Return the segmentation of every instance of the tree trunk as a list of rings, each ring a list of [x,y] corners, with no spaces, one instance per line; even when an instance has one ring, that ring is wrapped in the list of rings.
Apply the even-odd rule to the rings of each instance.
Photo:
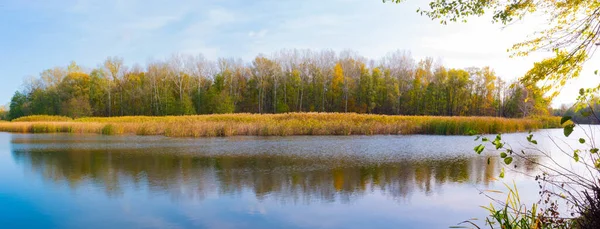
[[[344,87],[345,101],[344,112],[347,113],[348,99],[348,90],[347,79],[345,78],[348,78],[344,76]]]
[[[111,89],[110,82],[109,80],[108,89],[108,116],[111,117],[112,115],[111,100],[112,102],[111,97]]]
[[[120,96],[120,115],[122,116],[124,115],[123,110],[123,91],[121,87],[120,88],[120,94],[119,92]]]
[[[303,89],[303,85],[301,82],[300,89],[300,96],[299,100],[300,98],[299,107],[298,109],[301,113],[302,111],[303,95],[304,87]]]
[[[325,83],[323,83],[323,87],[322,98],[322,111],[325,112],[325,96],[326,88]]]
[[[273,108],[273,113],[277,113],[277,108],[276,110],[277,104],[277,80],[274,80],[274,91]]]

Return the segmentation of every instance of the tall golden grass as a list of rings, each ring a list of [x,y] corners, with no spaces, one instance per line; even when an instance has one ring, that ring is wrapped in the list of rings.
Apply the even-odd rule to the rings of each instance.
[[[449,117],[427,116],[398,116],[345,113],[288,113],[284,114],[231,114],[151,117],[147,116],[105,117],[100,117],[73,119],[63,117],[47,116],[24,117],[12,122],[0,122],[0,131],[24,133],[92,133],[110,135],[161,135],[173,137],[207,137],[245,135],[269,136],[306,135],[372,135],[425,134],[448,135],[489,134],[500,133],[519,132],[544,128],[551,128],[560,127],[560,117],[540,117],[520,119],[512,119],[492,117]]]

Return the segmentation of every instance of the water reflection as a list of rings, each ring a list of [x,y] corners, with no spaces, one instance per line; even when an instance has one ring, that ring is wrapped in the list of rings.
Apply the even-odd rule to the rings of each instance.
[[[361,138],[329,139],[332,145],[315,151],[316,143],[327,144],[327,140],[312,138],[277,138],[273,139],[249,138],[234,140],[200,140],[133,137],[109,138],[97,136],[79,137],[64,135],[12,135],[12,156],[17,163],[42,176],[44,180],[59,184],[67,184],[73,190],[92,184],[111,197],[118,197],[128,190],[146,190],[157,195],[168,194],[176,201],[202,200],[212,194],[234,196],[246,191],[252,192],[258,200],[273,199],[285,204],[309,204],[315,202],[328,202],[350,203],[374,191],[401,202],[417,192],[429,195],[442,192],[445,186],[469,184],[487,186],[498,176],[500,159],[494,157],[472,156],[470,151],[460,154],[449,152],[442,154],[409,155],[397,152],[363,153],[359,146],[352,148],[352,144],[360,144]],[[532,164],[516,161],[519,169],[526,173],[532,173],[535,168]],[[387,139],[387,144],[400,144],[395,140]],[[340,146],[340,141],[350,144],[350,148]]]

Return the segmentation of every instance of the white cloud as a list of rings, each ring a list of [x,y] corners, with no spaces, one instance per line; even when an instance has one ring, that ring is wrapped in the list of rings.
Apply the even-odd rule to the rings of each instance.
[[[266,29],[262,29],[256,32],[254,31],[250,31],[248,34],[249,37],[252,38],[261,38],[265,37],[268,32],[268,30]]]
[[[210,24],[214,26],[230,23],[235,21],[235,16],[232,12],[225,9],[221,9],[217,8],[218,9],[212,9],[208,11],[208,21],[207,19],[208,24]]]
[[[176,16],[170,15],[172,16],[166,16],[148,17],[124,23],[121,27],[124,29],[131,30],[129,29],[136,30],[154,30],[162,28],[166,26],[171,23],[181,19],[182,16]]]

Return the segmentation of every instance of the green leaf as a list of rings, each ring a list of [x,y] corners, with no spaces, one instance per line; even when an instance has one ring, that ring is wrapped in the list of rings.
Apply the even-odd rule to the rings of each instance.
[[[574,124],[571,124],[564,127],[564,135],[567,137],[569,137],[573,131],[573,130],[575,126]]]
[[[487,160],[487,164],[489,165],[491,161],[491,158],[488,157]]]
[[[584,89],[582,88],[580,88],[579,93],[579,94],[583,96],[585,93]]]
[[[527,138],[527,139],[530,143],[537,144],[537,141],[532,139],[533,138],[533,134],[530,134]]]
[[[590,151],[593,155],[594,154],[598,153],[599,149],[597,148],[594,148],[590,149]]]
[[[595,70],[594,73],[596,75],[598,75],[598,70]]]
[[[585,111],[583,110],[580,112],[583,117],[588,117],[592,114],[588,111]]]
[[[497,150],[498,149],[499,149],[503,147],[503,143],[497,142],[497,144],[495,144]]]
[[[566,122],[572,119],[572,117],[570,116],[565,116],[561,118],[560,124],[562,125]]]
[[[508,165],[512,163],[513,159],[512,157],[508,157],[504,158],[505,165],[506,164]]]
[[[485,147],[481,144],[477,146],[474,148],[474,150],[477,154],[481,154],[481,153],[484,149]]]
[[[579,138],[579,142],[582,144],[586,143],[585,142],[585,139],[581,138]]]
[[[504,168],[502,168],[499,176],[500,178],[504,178],[505,177],[505,173]]]
[[[579,159],[579,157],[578,150],[575,150],[573,157],[575,161],[575,162],[579,162],[580,157]]]
[[[506,158],[508,156],[507,153],[503,152],[500,154],[501,159],[502,158]]]
[[[482,142],[486,142],[489,141],[488,138],[484,137],[482,138]]]
[[[478,141],[481,137],[482,136],[477,136],[474,141]]]

